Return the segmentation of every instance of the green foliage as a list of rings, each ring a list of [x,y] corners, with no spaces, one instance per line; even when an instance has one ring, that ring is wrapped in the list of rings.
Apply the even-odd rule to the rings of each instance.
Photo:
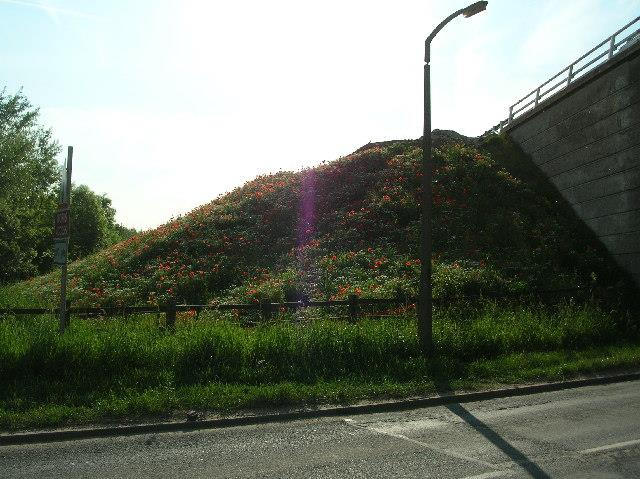
[[[403,395],[428,392],[443,384],[478,387],[479,382],[536,380],[607,367],[640,364],[637,333],[629,333],[618,311],[607,311],[592,305],[563,304],[556,307],[493,303],[436,309],[434,320],[434,338],[437,354],[431,361],[420,353],[413,315],[361,321],[355,324],[325,319],[301,322],[275,321],[249,329],[216,313],[202,314],[198,318],[188,313],[179,314],[174,334],[159,329],[154,315],[89,321],[73,318],[65,335],[58,335],[56,317],[4,317],[0,324],[0,427],[24,426],[26,420],[35,425],[56,424],[71,416],[75,421],[165,412],[178,408],[226,409],[307,401],[346,400],[381,394]]]
[[[98,195],[85,185],[72,186],[71,195],[71,208],[70,212],[72,233],[70,237],[69,250],[69,256],[70,260],[81,258],[121,241],[135,234],[135,230],[131,230],[115,223],[115,210],[111,205],[111,200],[105,195]]]
[[[38,124],[38,110],[33,107],[21,92],[10,96],[3,89],[0,93],[0,283],[27,277],[47,270],[52,260],[51,246],[52,226],[52,215],[56,200],[53,188],[57,173],[55,158],[59,148],[56,142],[52,139],[50,130],[46,130]]]
[[[71,223],[73,230],[73,234],[70,238],[69,249],[69,256],[71,260],[83,257],[98,250],[107,245],[107,232],[108,226],[104,208],[100,198],[85,185],[72,188],[71,197]]]
[[[51,132],[38,124],[38,112],[21,92],[10,95],[4,89],[0,93],[0,284],[25,278],[51,270],[53,266],[53,218],[57,206],[60,173],[55,158],[60,149]],[[72,189],[72,201],[74,205],[71,210],[73,234],[71,238],[70,257],[74,259],[82,257],[127,238],[135,232],[116,224],[114,219],[115,211],[111,206],[111,200],[104,195],[96,195],[87,187],[82,185]]]
[[[0,377],[6,383],[26,377],[71,382],[78,388],[91,387],[90,381],[113,385],[123,381],[131,386],[144,377],[153,383],[163,378],[171,378],[177,384],[216,381],[249,384],[284,381],[313,382],[351,376],[399,377],[415,358],[421,356],[413,315],[374,320],[364,319],[357,324],[319,319],[300,324],[277,321],[249,329],[214,314],[197,318],[185,312],[179,316],[176,332],[170,335],[162,331],[153,317],[140,317],[135,320],[116,319],[92,322],[75,319],[67,334],[58,335],[56,318],[4,319],[0,324]],[[608,313],[596,306],[565,304],[555,307],[487,303],[480,305],[436,309],[434,339],[438,355],[466,359],[483,357],[490,358],[511,352],[574,349],[615,343],[621,338],[631,339],[617,312]]]
[[[286,300],[305,298],[343,298],[350,294],[373,297],[417,294],[421,161],[422,151],[415,140],[370,144],[343,158],[299,173],[283,172],[258,178],[224,196],[158,228],[137,235],[72,264],[70,294],[74,304],[104,306],[125,302],[159,304],[172,300],[189,303],[213,301]],[[434,295],[441,299],[475,293],[611,285],[625,278],[593,236],[540,177],[534,177],[527,157],[506,139],[494,136],[478,147],[459,144],[444,144],[434,151],[433,240]],[[29,294],[34,302],[50,305],[56,302],[52,279],[45,277],[14,287],[8,294]]]

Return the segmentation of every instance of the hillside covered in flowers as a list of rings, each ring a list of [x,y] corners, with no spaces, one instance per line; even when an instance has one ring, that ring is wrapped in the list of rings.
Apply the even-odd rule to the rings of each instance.
[[[415,296],[419,269],[419,189],[422,151],[418,140],[372,143],[340,159],[298,172],[282,172],[260,177],[156,229],[147,231],[70,265],[69,296],[74,306],[112,306],[142,304],[163,304],[170,300],[187,304],[234,301],[247,302],[267,298],[278,301],[306,298],[343,298],[352,293],[364,297],[389,297],[400,292]],[[562,288],[592,285],[599,282],[613,284],[622,277],[601,247],[550,185],[534,171],[526,157],[506,139],[495,135],[476,144],[441,142],[434,152],[434,295],[440,298],[470,293]],[[11,296],[26,304],[56,305],[60,274],[54,273],[8,287]]]

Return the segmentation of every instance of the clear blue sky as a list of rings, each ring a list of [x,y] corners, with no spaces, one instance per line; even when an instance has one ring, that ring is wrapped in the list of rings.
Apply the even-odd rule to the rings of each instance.
[[[74,145],[74,180],[112,198],[121,223],[139,228],[152,227],[208,201],[260,174],[285,169],[297,169],[342,156],[370,141],[420,137],[422,126],[422,63],[424,38],[441,19],[472,1],[374,1],[326,0],[322,2],[285,1],[97,0],[0,0],[0,86],[12,93],[20,89],[41,111],[43,125],[50,127],[62,145]],[[640,13],[640,0],[489,0],[487,11],[468,19],[456,19],[435,38],[432,55],[433,128],[455,129],[466,135],[478,135],[506,116],[508,106]]]

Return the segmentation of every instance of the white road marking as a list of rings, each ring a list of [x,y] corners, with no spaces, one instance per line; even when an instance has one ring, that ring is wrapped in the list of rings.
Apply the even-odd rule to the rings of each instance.
[[[577,451],[581,454],[588,454],[624,448],[631,446],[640,444],[640,439],[616,443],[602,446],[583,450]]]
[[[371,431],[394,438],[403,440],[430,450],[459,459],[470,462],[473,462],[495,470],[503,470],[504,466],[491,463],[469,456],[452,451],[444,449],[419,441],[403,435],[376,428],[369,427],[357,424],[351,419],[344,419],[344,422],[352,426]]]
[[[511,475],[514,471],[510,470],[504,470],[502,471],[493,471],[477,475],[469,476],[467,476],[461,479],[489,479],[507,476],[507,475]]]

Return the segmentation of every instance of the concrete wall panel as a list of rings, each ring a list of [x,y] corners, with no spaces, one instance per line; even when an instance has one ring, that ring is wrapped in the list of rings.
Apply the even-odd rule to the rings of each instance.
[[[598,198],[572,205],[574,209],[581,218],[585,220],[613,213],[620,213],[632,211],[639,209],[640,199],[640,189],[625,191],[611,195]]]
[[[617,262],[629,272],[640,287],[640,44],[618,55],[605,64],[588,73],[507,127],[507,132],[531,157],[583,220],[595,233]]]
[[[538,106],[539,113],[534,116],[528,118],[518,126],[517,131],[513,131],[513,137],[516,141],[524,143],[529,139],[539,133],[549,129],[559,122],[571,117],[597,103],[601,100],[626,88],[631,84],[640,81],[640,60],[636,57],[633,61],[625,62],[593,78],[588,75],[574,83],[574,89],[570,90],[572,97],[571,104],[560,101],[554,102],[553,100],[558,97],[562,98],[567,92],[563,90]],[[586,82],[590,85],[588,89],[582,88]]]
[[[640,231],[635,231],[637,232],[624,233],[617,235],[611,235],[600,238],[601,240],[611,253],[619,255],[621,254],[640,253]]]
[[[554,183],[559,190],[563,190],[590,182],[597,179],[606,177],[635,167],[640,166],[640,144],[637,144],[627,149],[579,166],[551,177]],[[590,159],[588,155],[584,155],[583,159]]]
[[[602,236],[640,230],[640,209],[630,211],[621,213],[614,213],[594,218],[588,219],[584,222],[593,230],[596,231]]]
[[[640,187],[640,165],[638,167],[616,174],[601,178],[576,186],[565,189],[559,189],[567,201],[571,204],[581,203],[593,199],[611,195]]]
[[[614,94],[609,96],[566,118],[556,124],[551,128],[542,131],[526,140],[521,143],[523,147],[534,153],[551,144],[564,141],[566,137],[584,129],[606,118],[614,112],[618,112],[639,102],[640,100],[640,91],[637,82]]]
[[[551,161],[540,166],[541,168],[549,177],[553,178],[561,173],[571,170],[578,170],[596,160],[605,158],[634,146],[640,144],[640,128],[636,127],[632,127],[614,133],[594,143],[578,149],[564,156]]]
[[[560,141],[554,142],[536,151],[530,153],[536,164],[541,165],[548,162],[566,155],[580,148],[588,146],[617,132],[633,126],[640,127],[640,102],[618,111],[614,111],[608,116],[603,118],[599,121],[583,129],[578,130],[565,137]]]

